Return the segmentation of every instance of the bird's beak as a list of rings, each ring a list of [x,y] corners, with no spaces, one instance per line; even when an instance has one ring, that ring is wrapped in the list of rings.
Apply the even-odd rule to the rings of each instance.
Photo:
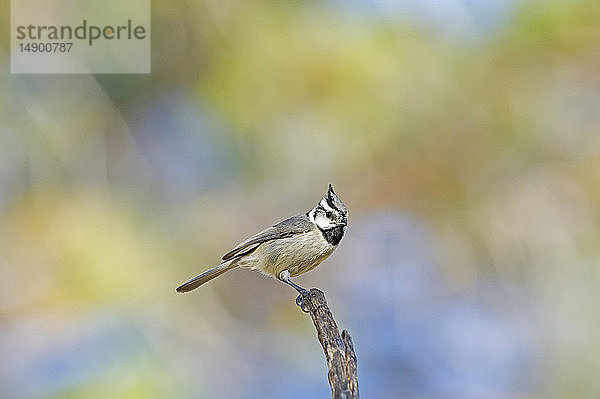
[[[347,218],[343,218],[340,222],[340,225],[345,226],[347,226]]]

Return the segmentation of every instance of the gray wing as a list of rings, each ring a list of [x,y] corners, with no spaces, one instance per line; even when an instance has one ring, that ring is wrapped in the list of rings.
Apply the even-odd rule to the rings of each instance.
[[[223,255],[222,260],[226,261],[235,257],[244,255],[250,253],[263,243],[269,241],[293,236],[294,235],[310,231],[315,228],[313,223],[304,214],[287,219],[252,236],[235,247],[235,248]]]

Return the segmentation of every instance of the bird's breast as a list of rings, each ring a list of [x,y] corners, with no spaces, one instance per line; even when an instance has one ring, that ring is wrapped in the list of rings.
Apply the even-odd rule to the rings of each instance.
[[[263,243],[252,255],[252,265],[247,266],[259,269],[265,273],[276,276],[282,271],[287,269],[292,277],[299,275],[310,270],[318,265],[332,253],[335,248],[335,246],[326,241],[320,231],[316,230],[284,238]]]

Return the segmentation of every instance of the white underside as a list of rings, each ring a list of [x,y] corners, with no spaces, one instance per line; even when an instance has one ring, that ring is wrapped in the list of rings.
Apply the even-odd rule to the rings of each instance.
[[[296,235],[292,237],[274,240],[263,243],[252,253],[243,257],[239,260],[235,262],[238,266],[260,271],[264,274],[269,276],[276,277],[284,270],[288,270],[291,276],[294,277],[311,270],[318,265],[332,253],[335,248],[325,240],[322,234],[319,230],[314,230],[309,232]]]

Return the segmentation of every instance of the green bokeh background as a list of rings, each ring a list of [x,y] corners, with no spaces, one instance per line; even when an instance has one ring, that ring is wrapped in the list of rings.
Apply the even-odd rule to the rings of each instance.
[[[294,292],[282,284],[244,270],[233,271],[190,295],[175,295],[175,286],[215,263],[231,246],[258,230],[314,206],[331,182],[350,210],[349,230],[336,253],[315,271],[298,279],[299,284],[323,288],[341,326],[351,330],[357,350],[362,395],[375,398],[597,398],[600,393],[600,319],[596,308],[600,298],[600,9],[598,1],[519,1],[478,12],[478,2],[447,1],[448,12],[427,1],[435,13],[413,13],[412,2],[184,1],[152,3],[152,74],[146,75],[10,75],[8,27],[0,35],[0,398],[211,398],[328,397],[325,363],[309,320],[293,305]],[[0,15],[9,27],[9,3],[3,0]]]

